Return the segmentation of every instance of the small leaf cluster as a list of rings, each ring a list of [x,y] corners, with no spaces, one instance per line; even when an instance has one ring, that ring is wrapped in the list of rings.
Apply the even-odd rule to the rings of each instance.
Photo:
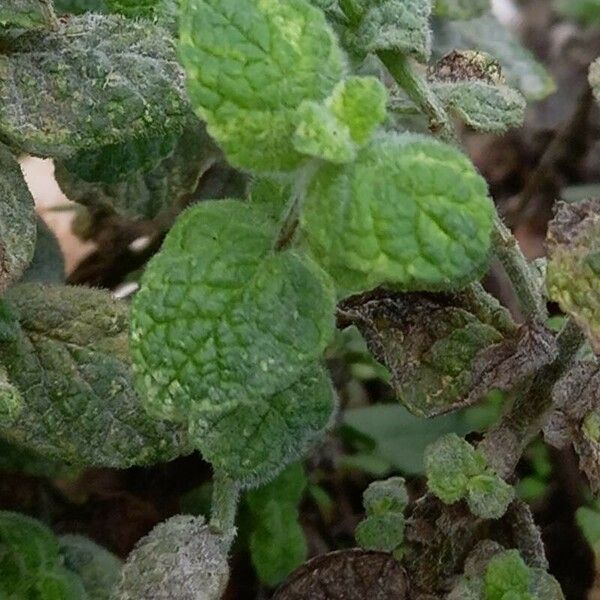
[[[429,490],[444,502],[450,504],[465,499],[471,511],[476,515],[485,519],[498,519],[505,513],[514,496],[514,489],[495,473],[487,464],[485,456],[462,438],[455,434],[447,434],[428,447],[425,453],[425,469]]]
[[[373,482],[365,491],[363,495],[363,503],[366,513],[366,518],[360,522],[356,529],[355,536],[359,545],[368,550],[378,550],[386,552],[399,551],[404,539],[405,520],[404,513],[409,501],[404,479],[400,477],[393,477],[386,480]]]

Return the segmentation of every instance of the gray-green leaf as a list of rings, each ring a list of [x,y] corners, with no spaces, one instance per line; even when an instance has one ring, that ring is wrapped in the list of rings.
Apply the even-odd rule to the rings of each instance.
[[[0,144],[0,293],[20,277],[33,257],[36,237],[36,225],[33,199],[25,181],[18,162],[6,147]]]
[[[23,284],[10,289],[6,296],[7,303],[19,322],[11,337],[7,335],[0,343],[0,362],[4,365],[9,382],[20,393],[18,410],[13,410],[11,419],[4,418],[0,423],[0,433],[8,440],[69,464],[120,467],[166,461],[189,451],[185,434],[182,430],[149,418],[143,412],[133,386],[127,346],[128,328],[127,306],[115,301],[105,292],[82,288]],[[7,414],[6,405],[15,402],[11,395],[3,391],[0,395],[0,412]]]
[[[16,39],[7,54],[0,56],[0,131],[12,144],[29,153],[44,156],[65,157],[78,150],[112,144],[143,135],[160,135],[181,124],[186,116],[186,102],[183,92],[183,73],[177,62],[172,39],[167,32],[147,21],[135,21],[114,15],[95,15],[91,13],[66,20],[58,29],[46,32],[32,32]]]
[[[0,26],[15,26],[30,29],[42,27],[51,25],[53,16],[52,5],[51,0],[4,0],[0,6]]]

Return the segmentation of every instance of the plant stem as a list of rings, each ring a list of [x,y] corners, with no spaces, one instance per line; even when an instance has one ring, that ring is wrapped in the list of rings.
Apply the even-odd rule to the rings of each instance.
[[[565,373],[575,357],[585,338],[581,330],[570,318],[557,336],[558,354],[554,361],[539,371],[528,390],[517,398],[509,411],[495,427],[489,430],[479,447],[486,455],[489,463],[501,477],[507,478],[513,473],[522,454],[528,445],[540,431],[544,424],[545,417],[552,404],[552,389],[560,377]]]
[[[240,490],[238,482],[232,479],[220,472],[215,472],[213,479],[213,487],[210,524],[211,529],[222,534],[230,534],[234,528]]]
[[[41,0],[44,17],[48,23],[48,25],[54,29],[57,29],[59,25],[59,22],[55,12],[51,0]]]
[[[397,52],[387,50],[378,52],[378,56],[399,86],[404,89],[410,98],[428,117],[430,131],[448,142],[456,143],[456,136],[453,125],[442,103],[431,89],[423,75],[416,68],[411,58]]]
[[[492,238],[494,252],[502,264],[511,282],[523,313],[526,320],[537,320],[543,323],[547,320],[546,309],[538,282],[528,262],[519,247],[518,242],[496,213],[494,219],[493,234]]]

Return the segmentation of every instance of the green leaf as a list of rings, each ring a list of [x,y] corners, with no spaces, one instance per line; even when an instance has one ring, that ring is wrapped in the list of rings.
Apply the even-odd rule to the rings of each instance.
[[[529,101],[542,100],[554,92],[556,88],[555,83],[547,70],[538,62],[530,51],[522,46],[515,35],[505,27],[493,15],[489,14],[476,19],[465,21],[441,21],[437,23],[434,39],[436,40],[436,54],[443,55],[456,48],[470,48],[486,52],[495,57],[501,65],[510,85],[516,87],[525,97]]]
[[[556,3],[558,10],[564,15],[587,25],[597,25],[600,21],[600,0],[557,0]]]
[[[165,461],[190,451],[184,431],[147,417],[140,409],[138,398],[134,391],[127,344],[128,327],[127,306],[113,300],[108,293],[84,288],[23,284],[10,289],[5,298],[18,319],[19,326],[13,338],[0,342],[0,362],[5,366],[9,383],[20,392],[20,408],[11,420],[0,421],[0,432],[6,439],[51,458],[70,464],[121,467]],[[13,401],[5,392],[0,397],[0,412],[6,413],[6,405]]]
[[[555,217],[548,228],[547,246],[549,258],[547,269],[546,281],[549,297],[560,304],[561,309],[571,315],[587,335],[596,353],[600,353],[600,198],[573,204],[558,203]]]
[[[301,217],[302,228],[314,257],[333,277],[342,295],[362,291],[386,283],[404,290],[439,290],[459,287],[479,277],[487,265],[493,210],[484,181],[467,158],[452,147],[432,139],[411,134],[389,135],[377,138],[360,152],[355,162],[349,165],[325,165],[318,171],[309,185]]]
[[[433,442],[445,433],[454,432],[463,435],[470,431],[462,415],[455,413],[425,420],[414,416],[401,406],[395,405],[376,405],[368,407],[351,409],[344,412],[344,424],[375,442],[374,455],[388,461],[398,470],[408,475],[423,473],[423,454],[427,445]]]
[[[246,500],[250,508],[255,515],[260,516],[265,512],[268,512],[268,503],[273,500],[277,500],[279,503],[292,505],[297,507],[302,499],[307,485],[307,478],[303,467],[301,463],[295,463],[289,466],[274,479],[268,483],[246,493]]]
[[[149,17],[153,16],[155,10],[162,0],[106,0],[111,11],[119,13],[129,17]]]
[[[139,600],[143,598],[200,598],[204,600],[220,600],[225,590],[229,576],[229,570],[227,562],[227,550],[231,540],[213,533],[205,523],[203,517],[196,517],[177,515],[159,524],[147,535],[139,541],[124,565],[121,580],[113,596],[113,600]]]
[[[597,508],[592,508],[584,506],[577,508],[575,515],[577,524],[589,545],[596,554],[600,551],[600,513]]]
[[[81,581],[75,574],[61,567],[57,567],[54,571],[40,575],[28,591],[28,597],[32,600],[87,600],[88,597]]]
[[[530,574],[529,569],[519,554],[518,550],[508,550],[492,558],[487,567],[485,574],[485,596],[486,600],[504,600],[509,593],[518,594],[517,598],[521,598],[524,600],[535,600],[529,593]]]
[[[103,13],[109,12],[106,0],[54,0],[54,6],[57,13],[61,14],[65,13],[78,14],[82,14],[86,12]]]
[[[454,20],[468,20],[482,15],[491,9],[490,0],[436,0],[434,10],[435,15],[444,18]]]
[[[184,212],[169,233],[159,254],[150,262],[143,277],[141,290],[134,298],[131,343],[138,374],[138,384],[149,413],[189,423],[199,448],[211,462],[234,478],[256,483],[282,469],[328,422],[333,405],[332,389],[322,369],[315,364],[333,335],[335,301],[330,281],[318,266],[295,250],[273,251],[277,223],[268,205],[251,205],[237,201],[206,201]]]
[[[112,592],[116,587],[121,575],[122,562],[114,555],[92,541],[82,536],[76,535],[63,535],[59,540],[61,557],[65,568],[78,575],[90,600],[110,600]]]
[[[472,513],[485,519],[497,519],[503,516],[515,495],[514,488],[496,475],[488,474],[474,476],[469,480],[468,485],[467,502]]]
[[[522,124],[525,115],[526,101],[521,94],[504,83],[499,63],[492,57],[482,52],[464,51],[453,51],[438,62],[431,74],[431,87],[449,111],[456,115],[472,128],[485,132],[500,133],[511,127]]]
[[[469,443],[455,434],[447,434],[427,448],[424,459],[427,478],[427,484],[430,490],[445,503],[450,504],[459,500],[467,494],[470,479],[485,472],[486,468],[486,462],[484,456],[473,448]]]
[[[401,545],[404,539],[405,519],[402,513],[389,512],[379,515],[367,516],[357,527],[355,533],[356,540],[359,546],[367,550],[372,550],[386,552],[392,552]]]
[[[370,484],[363,494],[363,504],[368,515],[375,516],[391,512],[403,513],[408,504],[409,500],[404,478],[400,477],[392,477],[383,481],[376,481]]]
[[[154,166],[148,163],[142,169],[125,174],[121,180],[110,183],[102,182],[103,176],[101,172],[97,181],[85,181],[75,171],[68,170],[73,161],[55,161],[55,176],[61,188],[70,200],[95,208],[99,208],[134,218],[154,218],[162,211],[180,207],[194,192],[201,177],[216,160],[217,150],[207,135],[203,125],[194,118],[182,131],[172,152]],[[129,157],[130,164],[135,164],[135,157]]]
[[[492,310],[484,310],[472,303],[468,294],[398,294],[376,291],[371,295],[354,296],[339,305],[338,313],[343,325],[355,324],[363,335],[374,357],[387,367],[391,374],[391,385],[399,401],[416,415],[430,417],[478,403],[493,390],[510,391],[556,357],[557,351],[555,340],[551,332],[540,326],[523,326],[518,329],[512,324],[508,311],[491,299]]]
[[[325,159],[330,162],[343,164],[352,161],[356,155],[356,148],[354,144],[348,127],[337,119],[333,113],[324,105],[311,101],[303,101],[298,109],[298,124],[293,137],[294,148],[299,152],[307,155]]]
[[[52,10],[52,5],[50,0],[3,0],[0,10],[0,26],[15,26],[30,29],[48,26],[51,24]]]
[[[36,218],[37,237],[33,257],[29,265],[20,279],[20,283],[33,283],[60,284],[65,282],[65,271],[64,258],[56,237],[40,217]]]
[[[0,293],[4,291],[10,284],[19,279],[33,257],[36,237],[36,228],[34,202],[17,161],[4,145],[0,144],[0,192],[2,200],[0,204]]]
[[[429,23],[432,7],[432,0],[359,0],[353,3],[356,9],[355,15],[350,15],[351,25],[345,36],[345,41],[357,52],[374,52],[382,50],[392,50],[411,55],[424,62],[428,60],[431,50],[431,33]]]
[[[88,14],[66,20],[55,30],[19,36],[12,44],[8,53],[0,57],[0,130],[5,138],[25,152],[43,156],[66,157],[79,150],[118,143],[140,136],[160,136],[182,124],[188,112],[183,92],[183,74],[177,62],[172,40],[167,32],[147,21],[126,19],[122,17]]]
[[[344,61],[335,37],[322,12],[303,0],[183,0],[180,24],[180,56],[187,73],[188,89],[192,103],[198,114],[207,121],[209,132],[223,149],[229,161],[236,167],[256,171],[287,171],[298,167],[305,159],[291,144],[296,125],[296,110],[303,101],[323,101],[344,74]]]

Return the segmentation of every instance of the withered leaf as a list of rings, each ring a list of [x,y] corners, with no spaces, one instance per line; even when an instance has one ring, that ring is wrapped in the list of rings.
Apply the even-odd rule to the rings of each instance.
[[[316,557],[297,570],[275,595],[274,600],[359,600],[409,600],[409,583],[404,570],[390,554],[380,552],[351,549],[334,552]]]
[[[498,305],[495,311],[482,311],[464,294],[397,294],[381,292],[372,296],[358,296],[351,298],[340,307],[340,325],[354,324],[363,334],[371,351],[391,372],[391,383],[399,399],[410,411],[419,416],[430,417],[476,403],[493,389],[508,391],[537,371],[542,366],[552,361],[556,354],[556,344],[551,333],[540,325],[524,325],[518,328],[511,324],[506,312]]]
[[[600,353],[600,198],[576,203],[559,202],[555,216],[548,228],[547,247],[549,258],[547,270],[547,287],[550,298],[558,302],[561,308],[573,317],[579,326],[585,331],[596,353]]]
[[[553,391],[554,410],[551,414],[544,428],[545,441],[556,447],[561,448],[571,443],[579,456],[580,467],[587,476],[594,494],[600,494],[600,360],[587,360],[578,362],[558,381]]]

